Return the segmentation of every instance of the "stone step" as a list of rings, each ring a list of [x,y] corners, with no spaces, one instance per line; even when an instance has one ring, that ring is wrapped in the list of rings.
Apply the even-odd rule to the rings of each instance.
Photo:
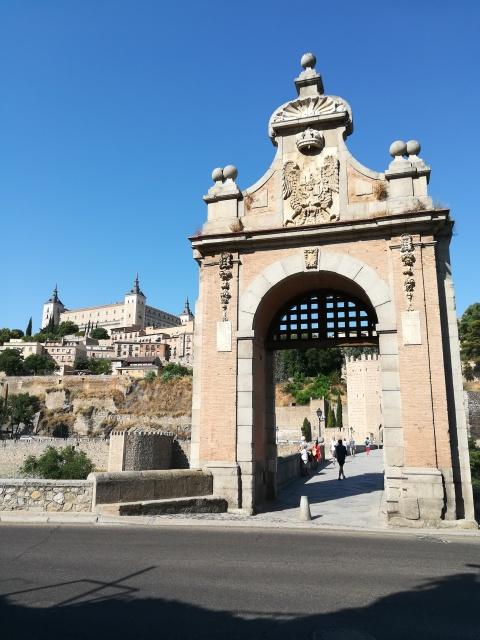
[[[210,496],[193,496],[195,497],[177,498],[134,502],[97,505],[96,510],[97,514],[104,515],[122,516],[155,515],[164,515],[184,513],[223,513],[227,511],[228,505],[226,500]]]

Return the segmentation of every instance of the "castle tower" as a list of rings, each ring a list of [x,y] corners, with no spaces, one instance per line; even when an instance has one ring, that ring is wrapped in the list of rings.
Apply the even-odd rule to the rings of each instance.
[[[132,289],[125,295],[124,316],[124,322],[125,326],[137,325],[143,328],[145,325],[145,317],[146,297],[143,293],[140,288],[138,275],[137,273]]]
[[[187,296],[185,303],[184,308],[184,309],[180,315],[181,324],[186,326],[186,324],[194,319],[194,316],[189,306],[189,301]]]
[[[64,305],[60,300],[58,296],[58,289],[56,284],[52,294],[52,295],[46,302],[43,306],[42,320],[41,325],[41,329],[46,328],[52,321],[54,326],[58,325],[60,321],[60,315],[65,309]]]

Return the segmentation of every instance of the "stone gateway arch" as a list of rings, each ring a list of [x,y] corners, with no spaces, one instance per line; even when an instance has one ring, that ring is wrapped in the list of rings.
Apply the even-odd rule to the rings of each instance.
[[[430,169],[419,156],[420,146],[416,141],[394,141],[389,150],[393,158],[384,174],[363,167],[349,152],[344,141],[353,131],[352,109],[344,99],[326,94],[312,54],[304,54],[301,62],[303,70],[295,80],[297,97],[276,109],[268,122],[269,135],[277,151],[270,168],[258,182],[242,192],[236,184],[237,170],[232,166],[213,170],[213,184],[204,199],[208,206],[208,218],[199,234],[191,239],[194,257],[200,266],[199,293],[196,310],[191,467],[208,467],[214,475],[214,491],[228,499],[229,505],[251,512],[261,503],[275,496],[277,460],[272,362],[273,349],[337,345],[378,345],[380,359],[384,446],[386,512],[390,523],[421,526],[474,519],[454,295],[449,254],[453,223],[448,210],[436,208],[427,192]]]

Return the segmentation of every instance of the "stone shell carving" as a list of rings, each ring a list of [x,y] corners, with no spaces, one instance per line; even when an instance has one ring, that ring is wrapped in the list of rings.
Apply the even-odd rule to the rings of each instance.
[[[336,114],[345,114],[350,127],[352,122],[351,110],[347,103],[339,97],[322,95],[298,98],[286,103],[276,110],[272,115],[269,122],[269,137],[275,138],[274,124],[285,123],[305,118],[310,118],[325,117],[328,121],[328,116],[336,116]]]
[[[409,311],[413,311],[413,300],[414,290],[416,285],[413,268],[416,261],[412,236],[409,234],[402,234],[400,241],[400,257],[403,267],[402,272],[404,277],[403,286],[406,299],[408,304],[407,309]]]
[[[301,169],[295,162],[290,161],[285,164],[283,170],[283,199],[289,202],[291,213],[284,210],[284,226],[291,225],[298,225],[313,224],[338,220],[340,214],[332,211],[333,197],[339,190],[339,162],[335,156],[329,155],[324,158],[323,166],[318,170],[313,167]]]
[[[328,115],[339,112],[345,112],[347,109],[345,103],[338,99],[328,96],[323,95],[321,96],[299,98],[290,102],[274,114],[271,122],[286,121],[292,119],[323,115]]]
[[[220,255],[219,264],[219,274],[221,282],[220,300],[222,311],[222,320],[227,321],[227,313],[229,302],[231,298],[230,287],[230,280],[232,279],[233,259],[233,254],[225,252]]]

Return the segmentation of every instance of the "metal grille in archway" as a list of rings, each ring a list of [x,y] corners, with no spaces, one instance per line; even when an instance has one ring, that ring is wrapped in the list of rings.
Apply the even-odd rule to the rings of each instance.
[[[277,314],[271,323],[266,346],[273,349],[278,349],[358,345],[377,345],[377,338],[375,327],[377,320],[374,310],[359,299],[341,292],[330,290],[317,290],[291,301]]]

